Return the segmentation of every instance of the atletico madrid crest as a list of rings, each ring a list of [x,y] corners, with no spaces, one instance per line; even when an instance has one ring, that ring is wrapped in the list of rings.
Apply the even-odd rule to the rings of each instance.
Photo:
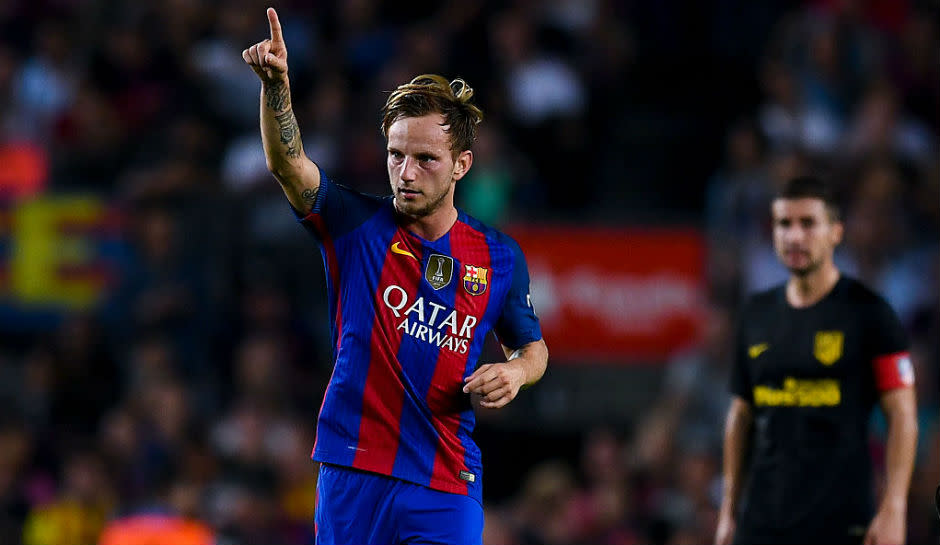
[[[465,273],[463,278],[466,291],[472,295],[481,295],[486,291],[488,282],[488,269],[471,265],[465,265]]]
[[[816,333],[814,345],[814,355],[818,361],[825,365],[831,365],[841,358],[843,351],[843,342],[844,336],[842,331],[820,331]]]

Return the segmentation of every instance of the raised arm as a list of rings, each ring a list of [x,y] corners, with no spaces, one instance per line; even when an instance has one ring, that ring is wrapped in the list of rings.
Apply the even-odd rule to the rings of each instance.
[[[278,17],[273,7],[266,10],[270,28],[270,38],[251,46],[243,51],[243,58],[261,80],[260,121],[262,140],[268,168],[278,181],[292,206],[300,212],[307,213],[312,207],[320,181],[320,175],[317,167],[304,153],[298,124],[292,109],[287,61],[287,52]]]

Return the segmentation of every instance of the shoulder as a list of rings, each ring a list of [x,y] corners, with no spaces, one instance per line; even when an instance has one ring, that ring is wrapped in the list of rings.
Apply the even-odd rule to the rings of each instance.
[[[392,210],[392,196],[380,196],[364,193],[331,179],[322,169],[319,174],[321,182],[317,190],[316,198],[312,208],[306,215],[297,214],[299,220],[313,227],[322,235],[327,234],[332,238],[336,239],[356,230],[383,209]]]
[[[780,284],[771,288],[749,294],[745,299],[741,307],[742,313],[754,312],[773,307],[782,304],[785,300],[785,284]]]
[[[877,328],[886,327],[899,321],[897,314],[892,306],[884,297],[862,282],[850,277],[844,277],[839,282],[843,284],[841,296],[845,302],[853,308],[853,312],[863,318],[874,322],[873,326]]]
[[[496,228],[486,224],[479,220],[461,211],[459,219],[471,229],[484,237],[486,241],[493,249],[506,250],[514,254],[521,253],[521,249],[518,243],[511,236]]]
[[[360,191],[345,184],[336,182],[332,180],[327,180],[330,187],[345,198],[351,199],[374,206],[381,206],[383,205],[392,206],[393,195],[377,195]]]
[[[886,300],[882,296],[865,284],[855,278],[848,276],[843,276],[840,280],[840,294],[841,298],[857,303],[865,305],[882,306],[889,306]]]
[[[381,196],[363,192],[338,181],[330,176],[324,169],[317,165],[320,176],[320,185],[317,191],[319,197],[326,196],[327,199],[334,198],[355,202],[357,201],[374,205],[392,201],[392,195]]]

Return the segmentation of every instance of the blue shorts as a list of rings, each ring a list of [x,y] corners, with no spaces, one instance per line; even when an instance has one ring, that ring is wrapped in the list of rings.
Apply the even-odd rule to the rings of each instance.
[[[484,519],[482,506],[472,497],[435,490],[390,477],[327,464],[320,464],[316,503],[316,545],[481,545]]]

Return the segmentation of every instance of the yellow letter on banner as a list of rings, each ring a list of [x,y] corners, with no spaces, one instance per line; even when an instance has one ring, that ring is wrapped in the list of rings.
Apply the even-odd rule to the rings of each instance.
[[[92,242],[87,236],[62,232],[62,227],[69,224],[84,225],[95,222],[103,214],[103,207],[100,201],[92,197],[48,197],[23,203],[16,211],[13,227],[13,251],[11,267],[11,289],[13,297],[23,303],[38,305],[63,306],[74,309],[87,308],[96,300],[101,290],[99,283],[89,278],[71,278],[61,273],[64,268],[86,266],[95,256]]]

